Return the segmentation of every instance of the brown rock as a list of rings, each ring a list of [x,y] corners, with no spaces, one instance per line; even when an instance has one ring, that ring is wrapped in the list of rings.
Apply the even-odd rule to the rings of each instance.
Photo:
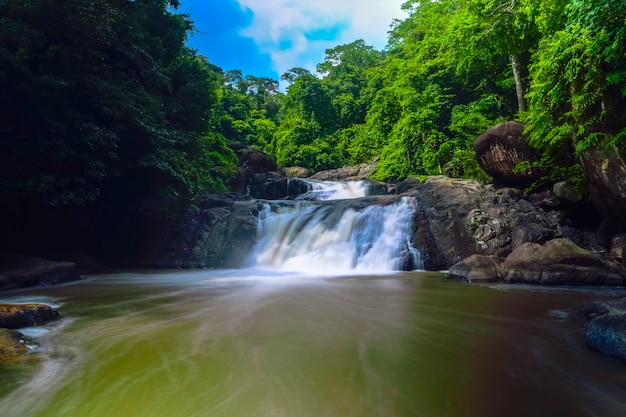
[[[60,318],[58,311],[47,305],[43,304],[0,304],[0,328],[16,329],[25,327],[42,325]]]
[[[539,179],[540,173],[536,169],[529,167],[524,172],[515,172],[519,163],[532,163],[539,159],[538,153],[529,146],[523,134],[523,125],[517,122],[509,121],[495,126],[478,137],[473,146],[477,161],[483,170],[497,182],[509,186],[526,186]]]
[[[378,159],[375,159],[374,161],[356,166],[348,166],[340,168],[316,172],[309,178],[311,179],[323,181],[356,181],[368,179],[376,170]]]
[[[596,254],[579,247],[570,240],[565,238],[558,238],[550,241],[543,245],[535,243],[525,243],[516,248],[504,261],[505,281],[511,283],[543,284],[550,285],[626,285],[626,280],[622,274],[618,265]]]
[[[503,264],[504,258],[493,256],[478,255],[476,254],[464,259],[451,267],[450,266],[448,278],[456,280],[470,282],[493,282],[500,281],[503,277]]]
[[[284,167],[280,169],[284,176],[292,178],[304,178],[309,177],[310,173],[308,169],[303,167]]]
[[[15,330],[0,328],[0,363],[12,362],[27,352],[28,348],[25,344],[25,338],[23,334]]]

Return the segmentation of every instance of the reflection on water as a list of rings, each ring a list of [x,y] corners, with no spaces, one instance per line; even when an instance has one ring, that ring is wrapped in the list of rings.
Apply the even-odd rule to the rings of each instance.
[[[40,292],[59,305],[64,319],[49,332],[40,335],[41,350],[32,360],[1,370],[0,413],[1,417],[60,416],[241,417],[378,416],[382,417],[591,416],[626,416],[626,368],[587,350],[584,341],[584,323],[573,315],[586,301],[612,295],[568,290],[477,286],[446,282],[437,274],[415,272],[390,275],[324,278],[251,270],[119,274],[95,277],[80,283],[19,294],[34,300]]]

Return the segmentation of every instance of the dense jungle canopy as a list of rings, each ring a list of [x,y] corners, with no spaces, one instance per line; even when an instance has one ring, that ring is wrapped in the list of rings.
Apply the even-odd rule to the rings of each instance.
[[[193,17],[177,13],[178,0],[32,0],[16,2],[0,0],[0,195],[4,198],[54,206],[90,204],[108,196],[134,199],[134,204],[159,209],[175,202],[188,203],[201,194],[226,190],[235,170],[236,158],[226,143],[246,144],[272,155],[280,166],[299,165],[314,171],[379,159],[376,179],[397,180],[412,175],[444,174],[456,177],[487,179],[473,158],[472,144],[476,136],[498,122],[515,119],[525,122],[530,143],[542,152],[546,176],[582,176],[577,154],[587,147],[606,142],[624,148],[626,128],[626,6],[622,0],[470,0],[407,1],[403,6],[408,18],[392,22],[387,47],[381,52],[359,40],[327,50],[315,73],[302,68],[292,68],[278,80],[242,75],[241,71],[224,71],[184,45],[193,28]]]

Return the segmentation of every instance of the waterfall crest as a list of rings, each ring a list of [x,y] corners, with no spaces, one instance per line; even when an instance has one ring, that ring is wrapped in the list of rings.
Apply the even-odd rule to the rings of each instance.
[[[351,183],[325,183],[309,192],[305,200],[267,203],[260,214],[257,232],[258,242],[248,262],[249,266],[277,269],[283,271],[318,272],[385,271],[423,269],[419,252],[412,247],[409,236],[412,217],[415,209],[415,200],[407,197],[366,197],[367,191],[359,182]],[[352,199],[346,199],[346,195],[357,196]]]

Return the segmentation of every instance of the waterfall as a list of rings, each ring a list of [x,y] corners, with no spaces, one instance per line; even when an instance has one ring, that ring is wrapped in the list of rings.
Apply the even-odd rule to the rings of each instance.
[[[365,197],[367,191],[360,183],[324,183],[318,188],[313,188],[305,198],[317,201],[304,200],[267,203],[260,214],[257,232],[259,240],[248,262],[250,266],[288,271],[314,272],[387,271],[423,268],[419,252],[412,247],[409,236],[412,217],[415,209],[415,199],[404,197]],[[357,198],[346,199],[347,194]]]
[[[297,200],[312,200],[321,201],[345,199],[352,199],[367,196],[368,194],[368,187],[366,183],[362,181],[336,182],[322,181],[309,181],[311,180],[305,182],[309,185],[309,191],[298,197]]]

